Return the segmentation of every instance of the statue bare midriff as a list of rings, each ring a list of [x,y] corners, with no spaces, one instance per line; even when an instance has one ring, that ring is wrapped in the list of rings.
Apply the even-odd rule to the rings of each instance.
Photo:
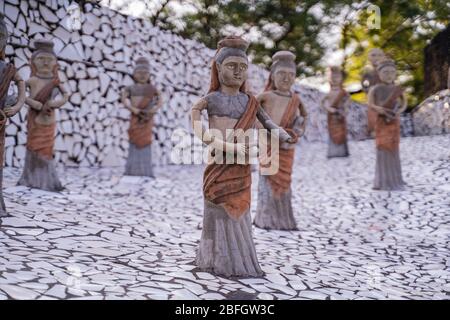
[[[49,79],[32,76],[26,83],[30,91],[30,95],[26,100],[27,105],[40,113],[36,118],[36,123],[43,125],[50,125],[56,122],[54,109],[58,108],[65,104],[68,100],[68,94],[63,85],[61,84],[52,92],[51,99],[44,105],[38,101],[33,99],[47,84],[53,81],[53,78],[49,78]],[[62,94],[61,98],[57,99],[58,91]]]

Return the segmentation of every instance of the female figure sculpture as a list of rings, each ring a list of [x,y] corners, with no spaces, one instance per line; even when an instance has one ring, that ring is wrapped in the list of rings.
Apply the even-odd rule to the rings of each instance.
[[[201,269],[225,276],[261,276],[263,273],[259,265],[253,241],[250,212],[251,184],[251,170],[248,158],[250,146],[239,137],[253,127],[257,118],[267,129],[280,129],[271,120],[259,105],[255,97],[245,92],[245,82],[247,78],[248,61],[246,53],[248,43],[240,37],[227,37],[219,42],[217,51],[211,69],[211,81],[209,93],[192,106],[192,124],[196,135],[211,148],[209,165],[205,169],[203,181],[204,209],[203,228],[195,264]],[[204,129],[201,122],[201,113],[204,109],[208,112],[209,130]],[[281,129],[279,135],[282,141],[291,141],[291,136]],[[228,158],[224,164],[224,157]]]
[[[63,187],[58,177],[53,161],[53,150],[55,139],[56,122],[55,117],[55,109],[60,107],[68,101],[68,93],[62,84],[59,79],[57,58],[53,50],[53,42],[46,40],[37,40],[34,44],[34,51],[31,57],[31,77],[26,83],[30,91],[30,96],[26,98],[26,102],[29,107],[27,122],[27,146],[25,164],[22,175],[18,183],[20,185],[51,191],[61,191]]]

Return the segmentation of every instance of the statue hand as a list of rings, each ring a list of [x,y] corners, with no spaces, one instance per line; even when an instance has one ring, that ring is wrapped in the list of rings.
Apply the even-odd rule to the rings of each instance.
[[[35,108],[39,110],[42,110],[43,106],[43,104],[41,102],[37,101],[35,101]]]
[[[8,106],[4,108],[4,112],[7,117],[9,118],[15,115],[19,110],[14,106]]]
[[[236,143],[235,146],[236,150],[236,154],[240,157],[245,157],[248,153],[248,147],[243,143]]]
[[[47,104],[43,106],[42,112],[43,112],[47,115],[49,116],[50,114],[51,116],[52,108],[48,105]]]
[[[295,144],[297,141],[299,139],[291,136],[286,142],[289,144]]]

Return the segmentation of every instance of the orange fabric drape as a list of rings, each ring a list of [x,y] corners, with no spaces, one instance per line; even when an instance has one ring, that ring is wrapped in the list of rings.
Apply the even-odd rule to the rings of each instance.
[[[279,169],[277,173],[273,175],[268,175],[267,177],[273,193],[276,199],[289,190],[291,183],[292,170],[294,161],[295,149],[284,149],[280,148],[278,151],[279,157]],[[292,128],[295,117],[296,110],[300,108],[301,102],[299,98],[296,94],[293,94],[284,113],[280,123],[280,127],[287,131],[296,141],[298,138]],[[271,158],[271,148],[269,142],[267,149],[267,156],[262,155],[261,167],[269,167],[271,163],[267,160]]]
[[[330,137],[333,143],[340,145],[346,142],[347,136],[347,126],[345,117],[336,114],[328,113],[327,116],[328,129]],[[343,89],[341,89],[340,93],[332,103],[332,107],[339,109],[339,108],[343,108],[343,101],[346,96],[346,91]]]
[[[10,84],[14,77],[16,73],[16,69],[14,65],[12,64],[6,64],[0,76],[1,83],[0,81],[0,101],[6,98]]]
[[[378,115],[376,123],[376,144],[377,148],[393,152],[394,151],[398,150],[399,146],[400,138],[400,121],[398,117],[389,122],[388,123],[383,115]],[[382,107],[388,109],[393,109],[397,102],[397,99],[403,94],[403,90],[398,86],[396,86],[393,91],[391,95],[387,98]]]
[[[53,150],[55,138],[55,134],[56,124],[55,122],[49,125],[43,125],[36,122],[36,119],[39,114],[39,112],[30,108],[28,112],[27,127],[27,149],[36,153],[45,159],[50,160],[53,158]]]
[[[382,116],[378,116],[376,123],[376,146],[377,148],[392,152],[398,150],[400,141],[400,123],[399,119],[395,119],[388,123],[385,120]]]
[[[153,120],[153,115],[150,115],[148,119],[143,120],[139,118],[139,116],[132,114],[128,131],[130,142],[137,146],[139,148],[144,148],[152,143],[152,133],[154,121]],[[150,85],[145,95],[140,102],[137,107],[142,110],[146,109],[156,93],[156,88]]]
[[[233,218],[237,219],[247,212],[250,208],[251,194],[251,169],[249,164],[220,164],[212,163],[207,166],[204,173],[203,182],[203,191],[205,199],[224,208],[228,215]],[[255,97],[249,95],[249,101],[247,105],[247,109],[236,124],[234,130],[241,129],[245,131],[252,127],[256,119],[258,103]]]
[[[16,72],[15,66],[11,64],[7,64],[2,72],[0,76],[0,101],[5,101],[7,96],[8,91],[10,84],[14,77]],[[4,157],[5,132],[6,120],[7,122],[7,117],[3,110],[3,104],[0,108],[0,166],[3,167]]]

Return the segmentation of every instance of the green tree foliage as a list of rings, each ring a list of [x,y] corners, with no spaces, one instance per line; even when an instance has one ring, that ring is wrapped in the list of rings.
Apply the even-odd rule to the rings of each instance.
[[[340,2],[311,0],[301,1],[277,0],[244,1],[232,0],[223,1],[199,0],[196,3],[196,11],[183,16],[184,26],[178,32],[184,36],[195,39],[204,43],[209,47],[215,48],[219,40],[224,36],[232,34],[244,35],[251,39],[249,54],[253,57],[253,62],[269,66],[273,54],[279,50],[289,50],[296,53],[299,73],[307,76],[312,75],[320,68],[320,62],[325,50],[325,45],[319,41],[318,34],[330,24],[321,19],[323,15],[330,15],[338,11],[347,1]]]
[[[368,51],[375,47],[381,48],[392,58],[397,62],[399,73],[399,79],[404,87],[408,87],[408,95],[409,105],[413,106],[424,99],[423,85],[424,77],[423,71],[424,57],[423,50],[432,38],[449,23],[450,11],[450,3],[446,0],[435,0],[409,1],[405,0],[387,1],[377,0],[371,2],[381,9],[381,24],[379,29],[370,27],[371,12],[364,9],[359,11],[356,19],[344,21],[342,29],[341,49],[354,48],[348,52],[343,65],[349,76],[347,81],[351,83],[359,80],[361,72],[366,64]]]
[[[270,67],[271,57],[277,50],[290,50],[297,54],[298,71],[300,76],[310,76],[322,71],[326,64],[335,62],[322,60],[328,44],[323,38],[331,28],[339,28],[341,32],[340,48],[346,53],[342,66],[347,71],[349,84],[359,83],[361,73],[366,64],[368,51],[374,47],[380,47],[397,62],[401,83],[408,88],[409,103],[412,107],[423,99],[423,68],[424,60],[423,49],[437,33],[449,24],[450,4],[447,0],[396,0],[392,1],[376,0],[337,0],[306,0],[302,1],[284,0],[145,0],[152,9],[150,18],[153,23],[164,29],[169,29],[186,37],[200,41],[211,48],[215,48],[218,42],[223,36],[232,34],[245,35],[251,42],[249,52],[254,62]],[[370,27],[370,22],[373,18],[373,12],[366,10],[372,4],[381,9],[381,24],[379,29]],[[354,96],[365,101],[364,94]]]

